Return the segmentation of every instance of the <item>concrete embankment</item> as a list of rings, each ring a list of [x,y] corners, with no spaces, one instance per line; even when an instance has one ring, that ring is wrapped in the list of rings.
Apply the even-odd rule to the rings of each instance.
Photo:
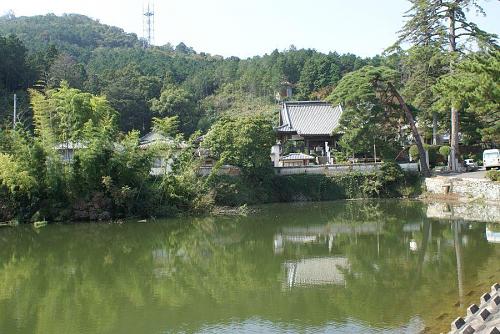
[[[467,309],[467,314],[463,317],[456,318],[451,324],[451,330],[448,334],[461,334],[465,333],[488,334],[496,334],[500,333],[500,283],[495,283],[491,288],[491,292],[487,292],[481,296],[479,305],[475,304],[470,305]]]
[[[500,202],[500,182],[496,182],[485,179],[458,177],[450,177],[438,176],[425,179],[425,184],[427,195],[431,196],[440,197],[444,199],[448,198],[453,200],[466,201],[481,199],[490,202]]]

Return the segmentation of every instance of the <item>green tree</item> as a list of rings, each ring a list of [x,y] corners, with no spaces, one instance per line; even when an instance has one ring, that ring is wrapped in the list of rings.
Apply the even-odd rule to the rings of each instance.
[[[161,86],[161,80],[155,76],[144,75],[140,67],[136,63],[131,63],[116,71],[104,70],[106,75],[97,74],[92,70],[96,87],[92,89],[98,92],[102,90],[102,94],[106,96],[113,108],[119,112],[120,116],[120,130],[127,131],[134,129],[145,131],[149,128],[152,115],[149,105],[149,101],[159,94]]]
[[[12,91],[23,88],[26,89],[29,85],[29,80],[31,73],[31,69],[27,61],[27,50],[23,43],[16,36],[12,35],[6,37],[0,36],[0,89],[5,89]]]
[[[232,164],[241,168],[243,173],[248,176],[258,176],[269,172],[270,164],[269,156],[271,147],[275,140],[275,136],[271,121],[266,116],[257,115],[250,117],[223,118],[214,124],[206,136],[202,144],[205,148],[209,149],[214,156],[219,159],[219,164]]]
[[[86,75],[85,70],[82,64],[77,63],[73,57],[66,53],[62,53],[57,56],[53,61],[48,71],[48,85],[51,87],[58,87],[62,81],[66,81],[68,85],[75,88],[82,89],[86,79]]]
[[[452,55],[451,60],[453,62],[454,56],[461,48],[460,41],[472,38],[481,46],[488,45],[496,45],[496,36],[488,33],[482,30],[474,23],[468,20],[465,13],[473,9],[484,14],[483,10],[478,4],[478,0],[447,0],[443,1],[429,0],[409,0],[412,6],[408,13],[408,20],[403,27],[400,33],[398,44],[404,41],[410,42],[414,45],[421,45],[426,46],[436,43],[449,50]],[[459,153],[459,111],[455,105],[450,105],[451,109],[451,139],[452,155]],[[453,70],[453,63],[450,68]]]
[[[438,153],[447,161],[451,151],[451,148],[448,146],[444,145],[440,147]]]
[[[180,117],[176,116],[167,117],[169,116],[162,118],[153,118],[152,120],[153,126],[153,130],[156,132],[166,136],[174,136],[178,133],[179,123],[179,118]]]
[[[340,61],[337,57],[319,54],[309,58],[305,63],[301,73],[300,79],[298,83],[298,90],[301,97],[309,98],[313,92],[317,92],[319,89],[330,87],[338,82],[341,76]]]
[[[71,88],[63,81],[60,88],[47,90],[45,94],[31,89],[31,102],[34,113],[35,133],[44,141],[53,145],[63,143],[74,143],[82,141],[90,140],[92,135],[88,133],[90,128],[97,128],[109,138],[116,134],[116,120],[117,116],[116,112],[105,98],[86,93],[74,88]]]
[[[392,104],[385,101],[381,101],[379,91],[378,80],[396,80],[397,73],[387,68],[377,67],[366,67],[361,70],[348,74],[341,80],[329,99],[334,103],[342,103],[344,110],[340,123],[340,128],[336,130],[342,133],[340,144],[344,149],[351,153],[361,153],[372,152],[374,143],[382,151],[386,148],[390,148],[398,145],[397,141],[398,129],[400,124],[401,114],[396,110]]]
[[[480,124],[477,130],[481,135],[483,141],[488,141],[494,143],[500,142],[500,125],[498,121],[500,118],[500,86],[498,79],[500,76],[500,51],[495,50],[487,52],[479,53],[470,55],[461,62],[457,64],[454,71],[440,78],[435,88],[439,98],[436,104],[436,108],[442,108],[443,106],[452,105],[458,110],[464,110],[465,113],[471,113]]]
[[[436,110],[432,108],[434,103],[438,98],[433,88],[438,79],[449,71],[449,60],[446,54],[436,45],[427,45],[425,46],[414,46],[407,51],[401,61],[402,64],[401,69],[403,80],[403,88],[401,92],[407,101],[419,111],[418,117],[421,128],[425,129],[432,128],[432,143],[437,145],[438,123],[439,118],[449,119],[442,116],[442,110]]]
[[[394,145],[394,133],[398,132],[399,119],[404,115],[410,127],[420,155],[421,161],[425,161],[425,152],[412,113],[395,87],[398,77],[397,72],[386,67],[378,67],[366,66],[361,69],[347,75],[341,80],[329,99],[334,103],[339,103],[343,105],[345,111],[341,119],[341,129],[347,136],[340,144],[348,145],[354,151],[366,150],[366,143],[387,138],[392,140],[389,145]],[[424,163],[423,168],[424,175],[431,175]]]
[[[190,134],[194,132],[199,118],[197,107],[190,93],[186,90],[180,87],[177,87],[173,85],[168,85],[161,93],[160,98],[151,100],[151,110],[162,116],[178,116],[180,124],[181,131],[186,134]]]

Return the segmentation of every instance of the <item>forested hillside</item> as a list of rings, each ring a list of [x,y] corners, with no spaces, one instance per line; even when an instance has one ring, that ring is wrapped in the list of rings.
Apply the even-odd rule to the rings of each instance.
[[[126,131],[132,129],[147,131],[152,117],[156,115],[168,116],[179,115],[184,134],[192,133],[196,129],[205,130],[222,114],[268,112],[276,109],[275,93],[280,90],[282,83],[287,82],[294,85],[294,99],[318,99],[326,97],[339,80],[347,73],[369,64],[379,65],[383,58],[363,59],[351,54],[340,55],[336,53],[324,54],[313,50],[297,49],[292,46],[287,50],[281,51],[276,50],[269,54],[248,59],[229,58],[197,52],[182,43],[174,47],[168,45],[144,49],[136,35],[126,33],[121,29],[104,25],[85,16],[73,14],[58,16],[50,14],[45,16],[23,17],[5,16],[0,19],[0,34],[9,40],[14,52],[8,52],[3,73],[1,113],[4,123],[8,118],[9,104],[13,103],[7,96],[14,90],[20,90],[21,108],[27,110],[28,105],[22,91],[36,84],[49,88],[59,86],[62,80],[66,80],[70,86],[99,95],[105,95],[120,115],[120,129]],[[9,62],[17,64],[12,67]]]
[[[59,50],[70,53],[81,61],[88,60],[93,49],[100,47],[136,47],[140,46],[140,42],[135,34],[128,34],[119,28],[102,24],[88,17],[82,15],[74,14],[59,16],[53,14],[49,14],[44,16],[20,17],[18,18],[6,15],[0,18],[0,34],[6,35],[11,34],[17,35],[31,51],[42,51],[46,49],[48,44],[53,44],[57,46]]]

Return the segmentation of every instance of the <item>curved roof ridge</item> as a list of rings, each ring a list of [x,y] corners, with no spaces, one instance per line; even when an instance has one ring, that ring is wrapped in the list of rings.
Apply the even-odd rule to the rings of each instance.
[[[284,102],[281,111],[281,123],[277,130],[283,133],[288,133],[295,132],[300,135],[331,135],[334,129],[338,127],[340,118],[343,111],[341,105],[332,105],[331,103],[323,101],[293,101],[289,102]]]
[[[285,105],[290,104],[327,104],[331,105],[331,103],[326,101],[320,100],[317,100],[313,101],[285,101],[284,103]]]

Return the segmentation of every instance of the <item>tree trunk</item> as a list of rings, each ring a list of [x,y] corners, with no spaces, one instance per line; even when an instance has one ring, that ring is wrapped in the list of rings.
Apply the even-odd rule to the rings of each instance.
[[[433,125],[432,143],[434,145],[438,145],[437,134],[437,126],[438,128],[437,119],[437,115],[434,111],[432,114]]]
[[[451,157],[452,161],[451,166],[455,166],[455,160],[459,153],[459,139],[458,135],[459,131],[459,120],[458,109],[452,105],[451,110],[451,126],[450,141],[450,145],[452,149]],[[456,9],[451,7],[448,13],[449,25],[448,37],[449,41],[449,49],[452,56],[451,58],[450,71],[453,72],[453,54],[457,51],[456,36],[456,20],[455,15]],[[455,171],[458,168],[454,168]]]
[[[421,161],[422,171],[423,175],[427,177],[431,176],[431,174],[427,164],[426,156],[424,148],[414,120],[413,115],[401,96],[395,88],[391,82],[389,82],[388,86],[394,96],[395,96],[404,112],[408,122],[411,128],[414,139],[418,148],[420,161]]]
[[[455,163],[455,159],[457,159],[459,155],[459,138],[458,134],[459,130],[459,116],[457,108],[456,108],[452,106],[451,111],[451,128],[450,141],[450,145],[452,149],[452,156],[453,166]]]

